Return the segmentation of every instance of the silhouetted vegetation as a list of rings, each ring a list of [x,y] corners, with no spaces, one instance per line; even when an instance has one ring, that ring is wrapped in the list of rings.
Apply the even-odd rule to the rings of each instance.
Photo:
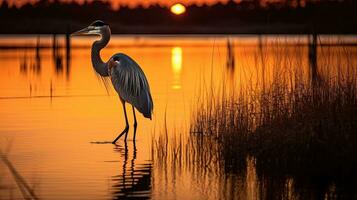
[[[41,0],[33,4],[28,3],[20,7],[10,6],[6,0],[0,5],[0,19],[1,33],[63,33],[81,28],[96,19],[101,19],[110,24],[114,33],[308,33],[312,32],[323,33],[356,33],[357,21],[354,13],[357,7],[356,1],[349,0],[341,1],[308,1],[304,3],[300,1],[284,1],[280,3],[272,3],[264,5],[259,0],[245,1],[238,3],[230,0],[227,4],[217,3],[211,6],[205,5],[200,6],[194,5],[189,6],[184,14],[177,16],[171,13],[168,8],[158,5],[152,5],[147,8],[141,7],[130,8],[122,5],[118,10],[114,10],[107,1],[93,1],[84,3]]]
[[[226,85],[222,84],[219,90],[212,89],[204,90],[200,96],[199,109],[194,113],[191,129],[192,134],[200,138],[213,138],[219,145],[218,150],[226,173],[236,173],[246,161],[246,157],[251,157],[255,164],[258,176],[263,181],[282,180],[280,189],[285,187],[291,177],[296,189],[306,188],[307,184],[318,190],[316,194],[311,194],[300,191],[301,199],[320,199],[326,196],[348,198],[356,197],[354,190],[357,186],[354,182],[356,177],[357,161],[356,157],[357,149],[357,69],[351,53],[347,48],[340,52],[334,52],[339,55],[337,59],[347,58],[348,62],[339,62],[337,68],[327,61],[331,59],[324,57],[324,63],[320,63],[318,67],[319,78],[311,72],[311,65],[307,74],[299,63],[295,63],[283,55],[284,50],[279,50],[279,54],[271,65],[274,73],[271,79],[267,80],[262,77],[244,86],[228,90]],[[277,194],[264,194],[269,199]],[[275,187],[272,182],[265,185]]]
[[[7,167],[14,179],[21,193],[23,198],[26,199],[30,199],[37,200],[39,199],[35,192],[34,188],[30,186],[28,182],[26,180],[19,172],[15,167],[11,161],[8,157],[7,153],[2,152],[2,150],[0,150],[0,161]],[[1,187],[1,184],[0,186],[0,192],[2,189],[2,195],[4,194],[4,190],[8,190],[7,189],[11,192],[9,192],[10,197],[12,197],[12,193],[14,192],[10,191],[14,188],[7,186],[9,187]]]

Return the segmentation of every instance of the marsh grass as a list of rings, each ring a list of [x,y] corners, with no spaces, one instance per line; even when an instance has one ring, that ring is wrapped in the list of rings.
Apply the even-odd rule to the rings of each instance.
[[[338,198],[349,199],[356,197],[355,184],[357,160],[356,156],[357,150],[357,78],[357,66],[353,56],[353,49],[341,49],[337,51],[331,47],[318,48],[318,62],[309,61],[306,46],[299,45],[293,49],[296,59],[288,58],[291,50],[277,44],[273,44],[274,48],[269,49],[262,44],[255,57],[257,67],[241,76],[228,76],[223,72],[221,80],[215,80],[211,74],[209,81],[203,80],[198,88],[196,101],[194,106],[188,135],[185,128],[176,128],[168,130],[165,117],[164,127],[160,129],[158,137],[152,139],[152,161],[158,168],[157,172],[163,177],[174,177],[181,176],[183,171],[189,172],[193,178],[191,183],[198,185],[202,191],[220,199],[334,199]],[[314,73],[310,67],[317,63]],[[267,55],[273,51],[274,59]],[[235,66],[236,71],[243,71]],[[231,82],[230,77],[237,78]],[[227,68],[228,72],[232,72],[231,68]],[[170,187],[169,183],[162,187]],[[212,183],[219,183],[213,187]]]
[[[347,177],[355,173],[357,162],[356,156],[357,146],[357,68],[353,55],[353,50],[344,48],[337,50],[329,47],[317,49],[319,57],[317,68],[313,70],[313,61],[305,59],[307,50],[300,46],[294,49],[297,59],[292,59],[288,57],[287,49],[275,43],[275,48],[270,50],[275,57],[267,62],[265,52],[269,51],[263,47],[256,56],[258,63],[256,67],[256,74],[263,74],[253,79],[246,78],[247,83],[232,87],[228,87],[225,82],[220,82],[220,85],[203,85],[196,102],[198,109],[193,114],[191,126],[191,134],[214,138],[219,145],[219,153],[225,169],[229,171],[238,169],[240,165],[244,165],[247,156],[253,156],[256,160],[257,171],[267,171],[291,174],[300,174],[318,176]],[[316,69],[317,77],[312,75]],[[304,65],[308,60],[311,65]]]
[[[19,172],[15,167],[11,161],[9,159],[6,152],[5,154],[1,149],[0,151],[0,160],[6,166],[13,177],[17,185],[19,190],[21,193],[23,198],[26,199],[33,200],[37,200],[39,199],[37,195],[35,193],[34,187],[31,187],[26,180]],[[9,189],[12,189],[10,186]],[[0,190],[2,189],[0,186]],[[12,193],[11,191],[10,194]]]

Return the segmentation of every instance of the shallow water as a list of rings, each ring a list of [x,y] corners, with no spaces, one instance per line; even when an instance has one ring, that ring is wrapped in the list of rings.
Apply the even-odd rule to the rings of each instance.
[[[159,138],[166,129],[168,139],[181,138],[185,147],[189,136],[188,129],[192,112],[196,107],[198,88],[203,85],[226,83],[228,88],[232,85],[243,85],[258,81],[258,77],[263,75],[269,80],[275,68],[270,67],[278,64],[294,63],[308,72],[310,64],[307,36],[229,36],[213,36],[188,36],[184,37],[160,36],[113,37],[109,46],[101,52],[104,61],[117,52],[123,52],[129,55],[139,63],[146,75],[150,84],[154,105],[154,113],[152,122],[138,114],[137,142],[132,141],[132,126],[129,132],[129,140],[126,145],[121,138],[117,146],[110,143],[125,126],[122,108],[118,98],[110,83],[108,88],[91,67],[90,56],[90,45],[93,38],[74,38],[71,42],[70,52],[66,51],[64,37],[56,37],[59,47],[53,46],[53,36],[0,36],[0,66],[2,71],[0,79],[0,149],[40,199],[119,199],[123,198],[134,199],[138,198],[167,199],[257,199],[270,196],[261,192],[263,188],[275,190],[277,185],[268,186],[259,182],[254,166],[254,159],[248,159],[243,177],[232,174],[222,174],[215,164],[210,163],[203,165],[199,164],[201,157],[193,161],[186,157],[164,159],[152,151],[160,147]],[[316,62],[321,66],[328,59],[333,71],[341,68],[344,63],[356,64],[357,47],[353,45],[340,45],[344,43],[352,44],[357,41],[355,37],[325,36],[319,39],[326,45],[317,49],[318,58]],[[12,174],[5,163],[0,162],[0,199],[18,199],[23,197]],[[294,180],[289,180],[285,186],[286,199],[300,198],[291,189]],[[129,120],[132,125],[132,109],[127,105]],[[173,143],[164,151],[175,151]]]

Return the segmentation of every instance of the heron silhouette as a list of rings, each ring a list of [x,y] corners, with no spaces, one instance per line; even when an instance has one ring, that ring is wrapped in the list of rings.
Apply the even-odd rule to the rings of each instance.
[[[100,50],[104,48],[109,43],[111,32],[109,25],[100,20],[96,20],[87,27],[72,34],[72,36],[93,35],[97,35],[101,36],[101,39],[94,42],[91,49],[91,59],[93,67],[98,74],[103,77],[110,77],[113,86],[118,94],[123,107],[126,125],[124,129],[112,143],[115,144],[118,139],[125,133],[125,140],[126,142],[129,129],[129,125],[127,115],[125,104],[127,102],[132,105],[134,120],[134,135],[133,139],[135,142],[136,135],[137,123],[135,111],[135,108],[147,118],[151,119],[153,108],[153,103],[148,82],[144,73],[140,67],[132,58],[125,54],[121,53],[117,53],[110,58],[108,62],[103,62],[100,56]]]

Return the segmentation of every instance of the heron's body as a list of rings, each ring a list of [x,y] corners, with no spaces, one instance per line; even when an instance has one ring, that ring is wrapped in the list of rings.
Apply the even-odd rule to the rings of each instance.
[[[145,117],[151,119],[151,117],[153,106],[149,85],[144,73],[136,62],[128,56],[122,53],[118,53],[112,57],[113,61],[109,62],[109,74],[111,78],[112,83],[115,89],[119,95],[121,99],[131,104]]]
[[[134,124],[134,141],[135,139],[136,129],[137,125],[135,111],[134,107],[147,118],[151,118],[153,107],[153,103],[148,82],[144,73],[138,64],[131,58],[127,55],[122,53],[117,53],[110,58],[108,62],[103,62],[100,56],[100,50],[104,48],[109,42],[111,33],[108,25],[101,21],[95,21],[90,26],[75,33],[72,35],[100,35],[101,39],[94,42],[91,51],[91,59],[93,67],[100,76],[106,77],[110,76],[113,86],[117,92],[122,103],[126,122],[126,127],[113,142],[114,143],[126,132],[125,139],[126,140],[129,128],[125,104],[127,102],[133,106]]]

